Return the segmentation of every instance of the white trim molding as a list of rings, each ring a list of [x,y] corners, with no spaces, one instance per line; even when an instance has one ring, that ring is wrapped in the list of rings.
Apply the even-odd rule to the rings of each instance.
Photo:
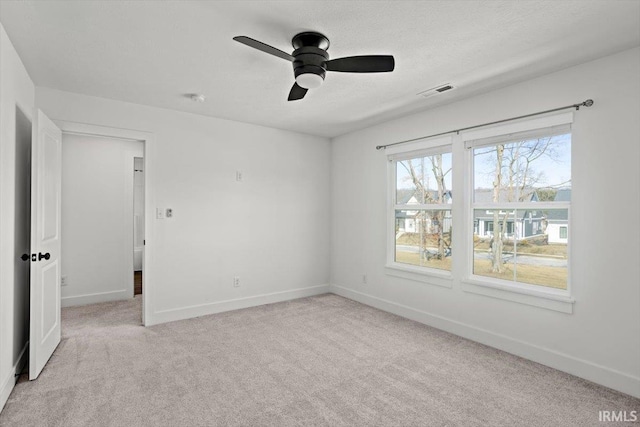
[[[0,412],[2,411],[17,381],[17,376],[24,368],[26,364],[28,355],[29,342],[27,342],[22,349],[18,357],[18,361],[14,364],[12,368],[8,373],[7,377],[3,379],[0,388]]]
[[[143,288],[142,321],[143,325],[151,324],[151,316],[153,312],[153,272],[152,268],[154,237],[155,193],[153,183],[153,167],[155,143],[155,137],[153,133],[145,131],[112,127],[53,119],[54,122],[64,133],[123,139],[144,142],[144,164],[143,169],[145,173],[144,204],[144,217],[145,243],[143,247]]]
[[[224,312],[279,302],[323,294],[329,293],[330,286],[327,284],[319,285],[247,297],[227,300],[160,311],[152,312],[150,322],[144,325],[149,326],[162,323],[192,318]]]
[[[573,305],[575,300],[564,292],[560,293],[554,293],[552,289],[547,290],[541,289],[526,289],[525,286],[529,288],[542,288],[541,286],[535,285],[523,285],[519,283],[500,285],[497,280],[490,281],[482,277],[478,280],[468,279],[462,281],[461,286],[463,291],[476,294],[543,308],[569,314],[573,314]]]
[[[534,118],[525,118],[520,120],[507,123],[498,124],[468,131],[461,131],[459,135],[461,140],[466,142],[501,136],[507,136],[507,135],[533,131],[541,129],[550,128],[571,124],[574,120],[574,111],[552,113]]]
[[[453,288],[453,278],[450,272],[446,270],[439,271],[433,268],[419,267],[397,263],[390,263],[385,266],[385,274],[392,276],[415,281],[422,282],[427,284],[449,288]]]
[[[128,289],[123,289],[119,290],[89,294],[70,296],[61,298],[61,307],[67,307],[83,305],[131,299],[130,290]]]
[[[640,399],[640,378],[597,364],[546,348],[434,314],[360,292],[339,285],[331,284],[330,291],[335,294],[379,309],[456,335],[550,367],[593,382],[636,397]]]

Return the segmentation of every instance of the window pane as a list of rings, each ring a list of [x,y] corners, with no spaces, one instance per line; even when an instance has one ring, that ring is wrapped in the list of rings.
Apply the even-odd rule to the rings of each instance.
[[[559,236],[557,236],[561,239],[567,239],[568,237],[568,230],[566,226],[560,226],[559,229]]]
[[[571,199],[571,134],[566,134],[547,137],[516,141],[474,149],[474,203],[549,201],[558,201],[567,202]]]
[[[399,263],[421,266],[451,271],[451,210],[395,210],[395,255],[394,260]]]
[[[567,289],[568,270],[567,253],[568,240],[566,230],[568,230],[568,209],[554,209],[541,211],[515,210],[510,211],[500,210],[485,210],[475,209],[474,214],[474,234],[473,238],[474,254],[473,274],[477,275],[561,289]],[[565,228],[565,237],[561,236]]]
[[[396,204],[440,204],[449,203],[451,198],[451,153],[443,153],[429,156],[415,158],[397,162],[396,167]]]

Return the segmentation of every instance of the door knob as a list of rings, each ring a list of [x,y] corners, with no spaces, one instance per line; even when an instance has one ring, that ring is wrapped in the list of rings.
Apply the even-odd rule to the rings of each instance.
[[[25,261],[29,260],[30,259],[30,255],[28,254],[23,254],[21,257],[22,260]]]
[[[49,260],[50,258],[50,253],[44,253],[46,254],[39,253],[38,256],[38,261],[42,260],[44,258],[45,260]]]

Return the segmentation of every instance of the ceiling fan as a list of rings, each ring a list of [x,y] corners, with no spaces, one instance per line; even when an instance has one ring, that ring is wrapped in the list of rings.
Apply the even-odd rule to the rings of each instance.
[[[330,43],[328,37],[316,32],[304,32],[293,36],[292,43],[294,50],[291,55],[269,45],[245,36],[235,36],[234,40],[264,52],[292,62],[294,70],[295,82],[288,96],[289,101],[303,99],[308,90],[319,87],[325,79],[326,71],[361,73],[367,73],[390,72],[394,70],[394,57],[390,55],[375,55],[344,57],[330,60],[327,52]]]

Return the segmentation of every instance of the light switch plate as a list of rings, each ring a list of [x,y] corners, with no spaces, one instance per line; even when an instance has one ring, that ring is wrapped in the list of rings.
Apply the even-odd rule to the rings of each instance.
[[[156,218],[159,219],[164,219],[165,217],[164,209],[162,208],[157,208],[156,211]]]

